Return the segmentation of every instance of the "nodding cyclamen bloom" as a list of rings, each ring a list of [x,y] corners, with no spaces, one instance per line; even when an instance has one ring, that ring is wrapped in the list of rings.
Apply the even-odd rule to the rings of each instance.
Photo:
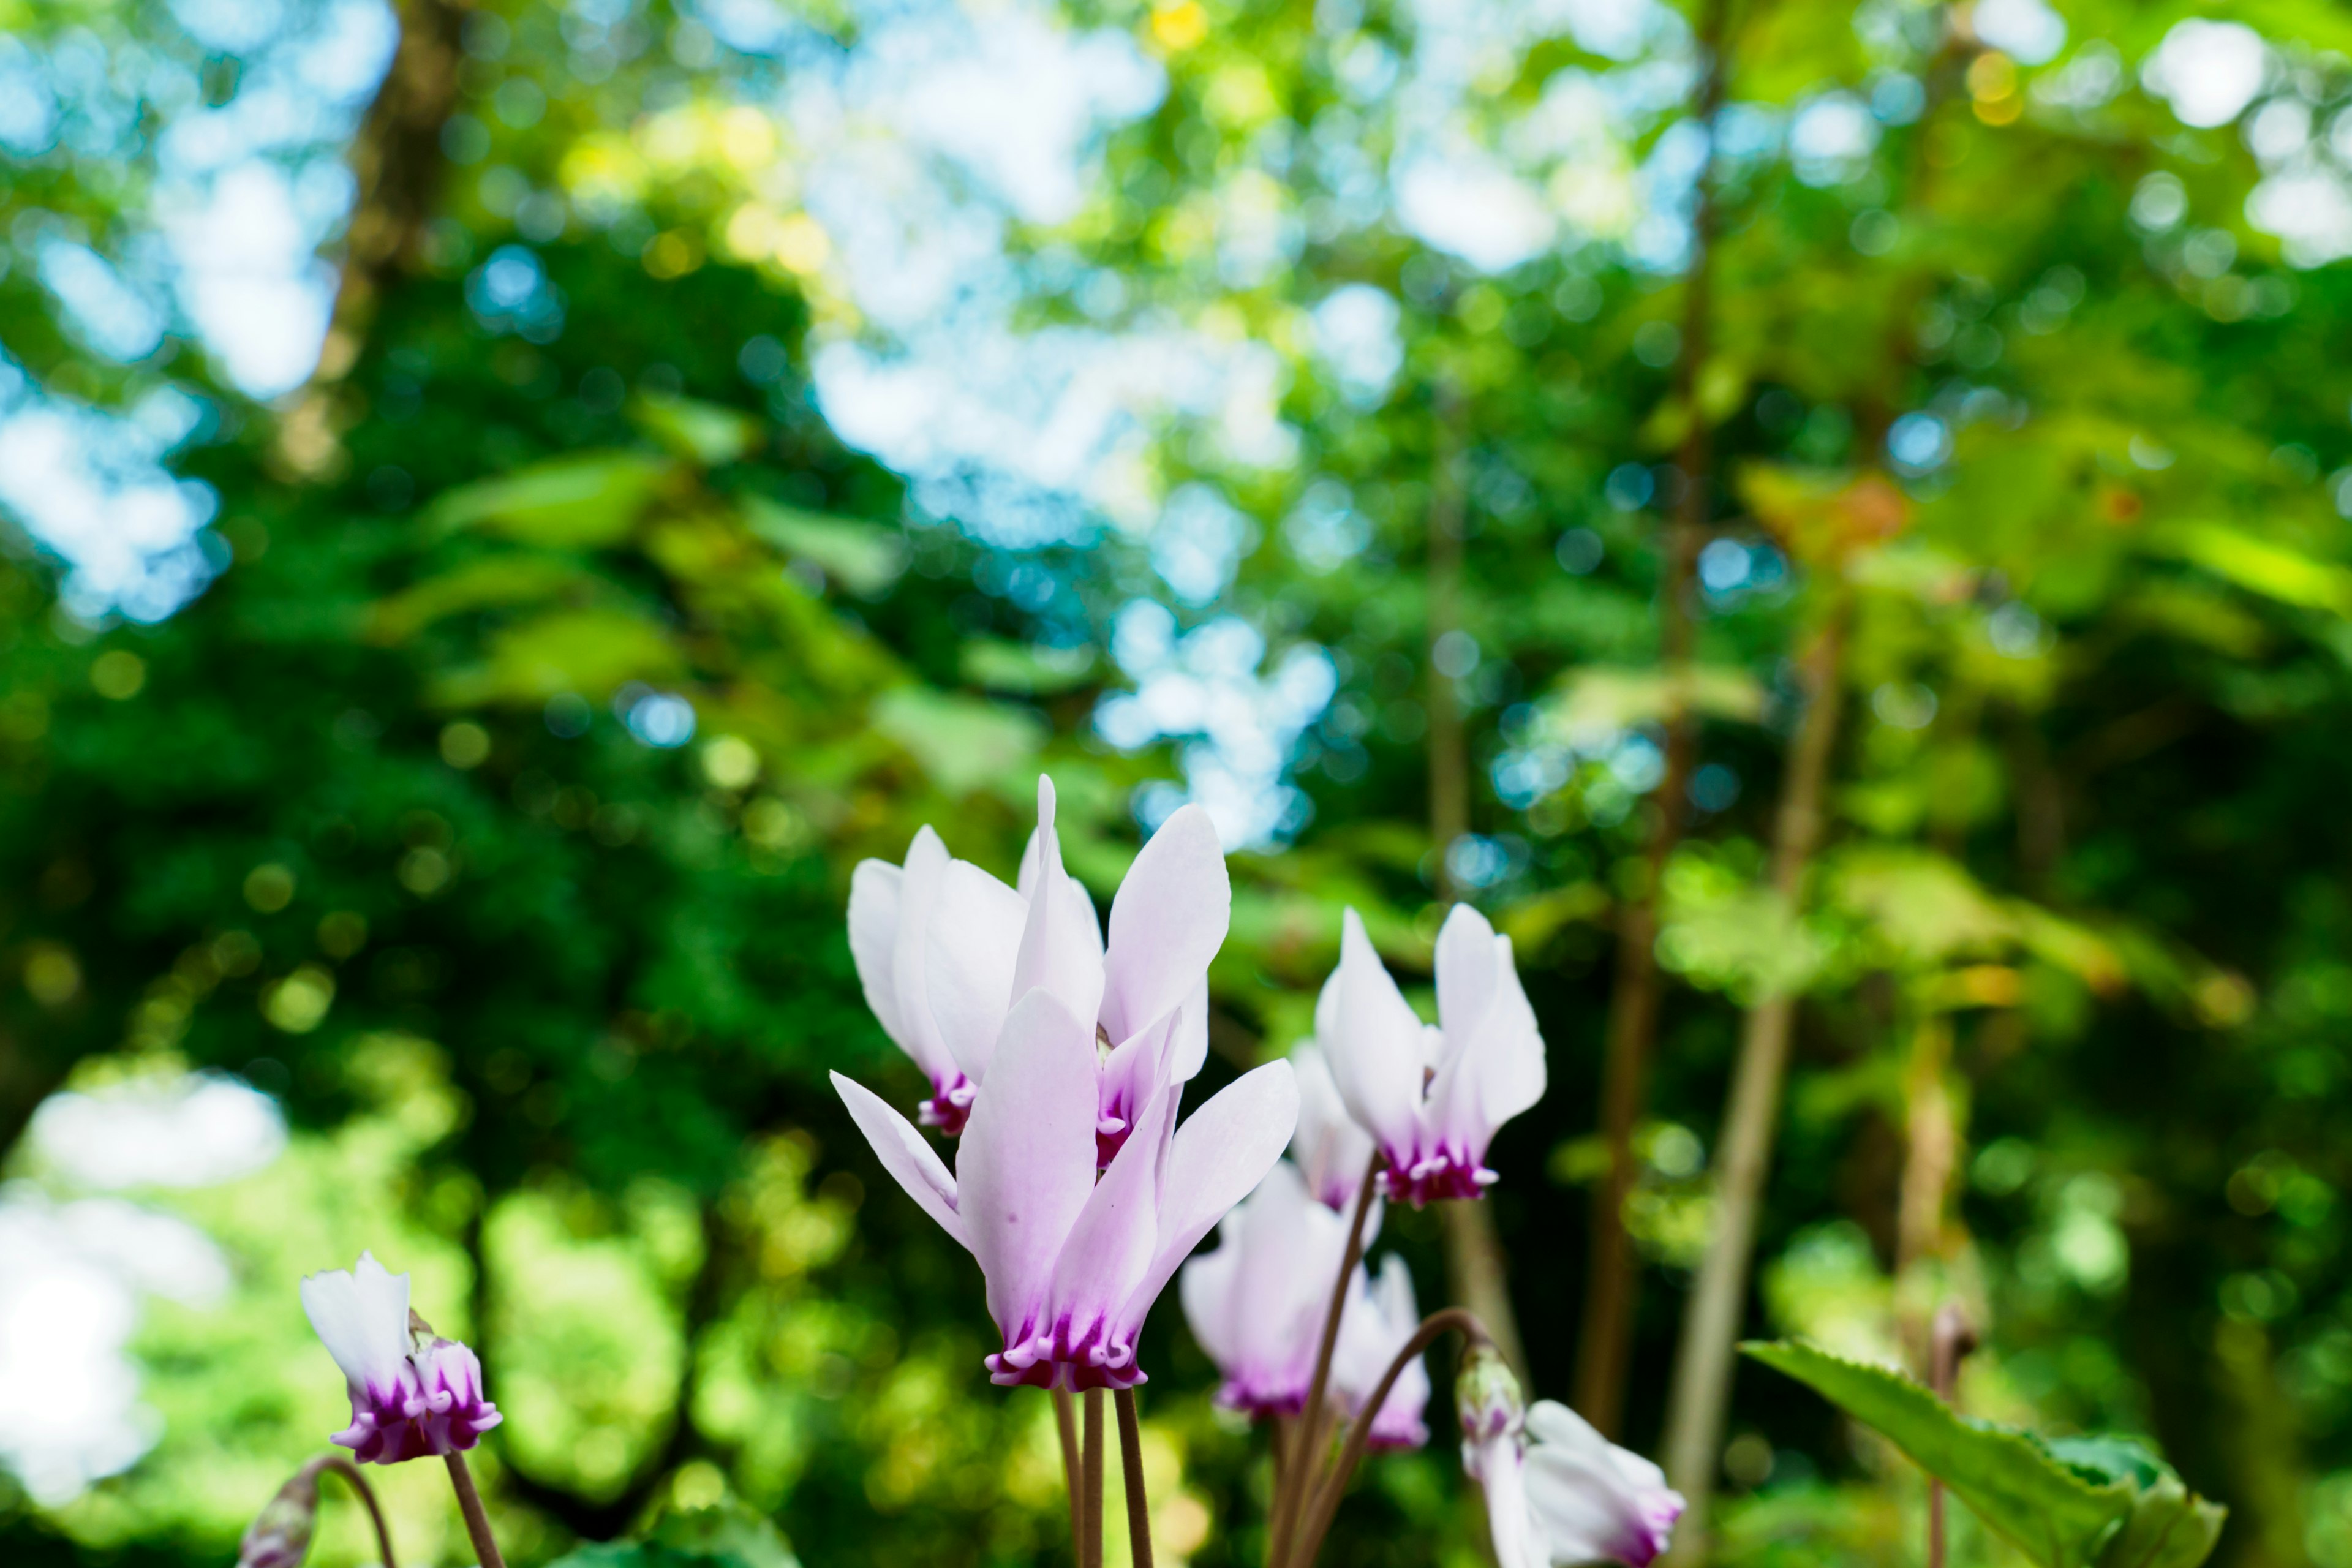
[[[961,1131],[1014,1002],[1038,988],[1055,995],[1072,1016],[1089,1022],[1098,1047],[1098,1167],[1108,1167],[1160,1083],[1187,1081],[1201,1070],[1207,1045],[1206,968],[1227,934],[1231,889],[1216,832],[1204,810],[1188,805],[1171,816],[1139,851],[1111,905],[1108,941],[1088,893],[1063,868],[1051,779],[1040,776],[1038,826],[1028,842],[1015,888],[950,857],[929,827],[918,834],[903,868],[866,861],[852,879],[851,944],[869,1004],[885,1028],[930,1078],[935,1090],[920,1119],[952,1135]]]
[[[1402,1257],[1387,1256],[1377,1277],[1369,1278],[1360,1267],[1342,1321],[1332,1366],[1332,1385],[1340,1406],[1350,1419],[1357,1419],[1391,1364],[1419,1328],[1422,1321],[1409,1270]],[[1423,1415],[1432,1388],[1424,1359],[1417,1356],[1406,1364],[1373,1420],[1369,1434],[1370,1446],[1377,1449],[1418,1448],[1429,1440]]]
[[[1186,1316],[1196,1338],[1223,1373],[1218,1403],[1259,1416],[1297,1415],[1305,1407],[1334,1279],[1346,1251],[1348,1221],[1312,1198],[1297,1168],[1281,1162],[1225,1222],[1219,1248],[1185,1263],[1179,1285]],[[1391,1258],[1376,1288],[1359,1266],[1343,1311],[1329,1384],[1332,1402],[1353,1418],[1419,1321],[1402,1260]],[[1381,1447],[1415,1447],[1427,1439],[1421,1415],[1430,1392],[1426,1371],[1417,1358],[1396,1383],[1372,1429],[1372,1442]],[[1377,1231],[1377,1211],[1367,1230]]]
[[[1316,1199],[1330,1208],[1344,1214],[1351,1210],[1375,1146],[1372,1138],[1354,1122],[1340,1097],[1323,1050],[1309,1043],[1294,1049],[1291,1058],[1297,1076],[1300,1093],[1299,1126],[1290,1150]]]
[[[1644,1568],[1664,1551],[1685,1505],[1655,1465],[1611,1443],[1573,1412],[1554,1402],[1539,1402],[1528,1410],[1523,1421],[1475,1423],[1465,1399],[1464,1454],[1465,1470],[1483,1486],[1499,1568],[1552,1568],[1604,1562]]]
[[[1388,1161],[1381,1183],[1388,1194],[1418,1206],[1433,1199],[1477,1197],[1496,1177],[1483,1163],[1495,1131],[1540,1099],[1546,1085],[1544,1045],[1517,974],[1510,942],[1468,906],[1456,904],[1441,931],[1434,952],[1439,1025],[1423,1026],[1382,965],[1354,910],[1345,913],[1340,962],[1318,999],[1315,1027],[1339,1095],[1352,1118],[1375,1140]]]
[[[914,1127],[877,1096],[836,1072],[832,1080],[885,1167],[916,1202],[979,1261],[1004,1350],[986,1359],[995,1383],[1074,1389],[1127,1388],[1146,1380],[1135,1359],[1135,1341],[1150,1307],[1195,1245],[1273,1166],[1296,1126],[1297,1091],[1287,1062],[1271,1063],[1244,1076],[1177,1126],[1180,1083],[1159,1084],[1097,1181],[1097,1035],[1053,993],[1040,987],[1023,995],[1005,1021],[960,1142],[954,1175]],[[1183,1025],[1171,1014],[1156,1026],[1155,1052]]]
[[[307,1277],[299,1283],[302,1305],[315,1331],[346,1376],[352,1406],[352,1424],[331,1441],[352,1450],[356,1461],[387,1464],[469,1449],[503,1417],[483,1394],[480,1364],[471,1349],[416,1327],[409,1305],[409,1276],[390,1274],[370,1253],[362,1253],[354,1271],[329,1271]]]

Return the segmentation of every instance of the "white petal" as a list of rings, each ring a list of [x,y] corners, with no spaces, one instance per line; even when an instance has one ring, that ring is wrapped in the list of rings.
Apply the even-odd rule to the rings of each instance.
[[[854,1080],[835,1071],[830,1075],[834,1086],[887,1172],[951,1237],[970,1250],[972,1247],[957,1209],[957,1183],[929,1142],[893,1107]]]
[[[1336,1087],[1353,1119],[1383,1143],[1401,1147],[1413,1142],[1423,1089],[1423,1026],[1381,963],[1356,911],[1349,908],[1344,915],[1340,963],[1327,984],[1324,1002],[1318,1002],[1318,1041],[1326,1055]],[[1324,1028],[1327,1002],[1330,1029]]]
[[[1211,818],[1203,808],[1191,804],[1171,814],[1141,848],[1113,900],[1101,1019],[1113,1038],[1123,1038],[1203,991],[1207,968],[1223,942],[1230,924],[1231,888],[1222,847]],[[1205,1045],[1205,1009],[1197,1024]]]
[[[939,1037],[961,1070],[976,1083],[982,1081],[1013,999],[1013,979],[1027,906],[1013,890],[972,864],[956,859],[941,870],[926,942],[924,984]]]
[[[848,908],[848,938],[865,1000],[887,1036],[904,1049],[907,1033],[899,1011],[895,969],[900,932],[901,868],[871,858],[859,862],[853,873]]]
[[[943,842],[928,826],[919,831],[908,850],[901,886],[900,914],[893,958],[894,984],[902,1033],[898,1037],[903,1047],[936,1085],[951,1079],[960,1068],[940,1035],[929,1004],[928,976],[929,931],[937,907],[940,887],[951,859]]]
[[[1295,1079],[1287,1061],[1276,1061],[1254,1069],[1216,1095],[1177,1129],[1167,1164],[1156,1254],[1120,1315],[1122,1325],[1139,1325],[1162,1287],[1200,1239],[1264,1178],[1280,1155],[1295,1128],[1297,1102]]]
[[[1163,1085],[1138,1117],[1133,1131],[1087,1199],[1062,1247],[1048,1293],[1047,1318],[1055,1322],[1066,1321],[1080,1336],[1089,1325],[1112,1321],[1153,1258],[1160,1194],[1177,1108],[1177,1089]]]
[[[1017,997],[1040,987],[1056,995],[1073,1016],[1094,1024],[1101,1005],[1104,983],[1103,937],[1089,897],[1064,869],[1055,824],[1055,796],[1050,778],[1040,775],[1036,868],[1015,962],[1012,990]]]
[[[312,1326],[352,1385],[388,1391],[396,1385],[409,1350],[410,1279],[408,1274],[392,1275],[369,1252],[363,1252],[353,1271],[326,1271],[304,1278],[299,1284],[300,1300]]]

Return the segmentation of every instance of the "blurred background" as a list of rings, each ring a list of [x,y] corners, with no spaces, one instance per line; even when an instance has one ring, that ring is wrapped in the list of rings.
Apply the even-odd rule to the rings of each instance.
[[[2352,1566],[2352,16],[2317,0],[2139,5],[2113,0],[0,0],[0,1558],[30,1566],[227,1564],[243,1525],[344,1414],[294,1282],[373,1247],[482,1359],[505,1418],[479,1466],[519,1568],[680,1506],[733,1499],[772,1516],[808,1565],[1063,1562],[1062,1480],[1045,1399],[989,1386],[977,1270],[883,1179],[823,1079],[838,1067],[910,1103],[921,1089],[861,1004],[842,930],[849,869],[934,822],[957,853],[1009,877],[1048,770],[1073,868],[1104,898],[1152,825],[1198,800],[1236,853],[1206,1088],[1299,1040],[1351,903],[1420,1004],[1444,904],[1471,899],[1510,934],[1550,1047],[1550,1092],[1495,1146],[1503,1185],[1471,1216],[1391,1215],[1423,1295],[1507,1309],[1533,1385],[1657,1452],[1684,1305],[1718,1218],[1725,1096],[1741,1039],[1785,1024],[1791,1054],[1744,1325],[1917,1365],[1928,1315],[1955,1301],[1985,1331],[1961,1402],[2045,1430],[2138,1432],[2232,1512],[2220,1563]],[[1907,1468],[1790,1384],[1741,1371],[1720,1445],[1718,1563],[1916,1562],[1925,1497]],[[1169,1300],[1147,1331],[1147,1443],[1166,1559],[1254,1563],[1267,1472]],[[1431,1449],[1379,1462],[1328,1557],[1370,1567],[1484,1561],[1442,1402]],[[382,1472],[407,1562],[470,1560],[436,1466]],[[352,1506],[331,1500],[317,1563],[370,1562]],[[2011,1562],[1963,1528],[1956,1561]]]

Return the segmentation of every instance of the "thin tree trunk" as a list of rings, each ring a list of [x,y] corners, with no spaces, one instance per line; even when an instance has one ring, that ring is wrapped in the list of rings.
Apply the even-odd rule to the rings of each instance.
[[[1454,678],[1438,668],[1439,645],[1450,633],[1462,629],[1461,589],[1465,521],[1460,461],[1462,409],[1452,387],[1441,385],[1436,399],[1437,429],[1427,546],[1428,640],[1427,685],[1430,821],[1435,856],[1435,884],[1441,903],[1450,905],[1460,894],[1450,868],[1450,850],[1468,828],[1469,776],[1465,729]],[[1448,1202],[1440,1206],[1453,1298],[1482,1319],[1498,1349],[1518,1376],[1527,1377],[1525,1356],[1508,1292],[1506,1258],[1486,1202]]]
[[[1698,402],[1699,377],[1712,343],[1712,264],[1717,216],[1712,157],[1699,176],[1676,396],[1689,421],[1677,459],[1682,489],[1667,531],[1659,595],[1661,663],[1670,692],[1664,761],[1643,885],[1623,906],[1618,921],[1616,965],[1605,1036],[1601,1129],[1608,1166],[1593,1197],[1591,1251],[1575,1394],[1576,1406],[1603,1436],[1620,1434],[1639,1272],[1624,1224],[1625,1206],[1637,1176],[1632,1142],[1645,1104],[1663,984],[1655,956],[1658,888],[1683,831],[1685,799],[1696,753],[1696,722],[1684,703],[1683,679],[1690,666],[1694,631],[1688,600],[1699,543],[1710,521],[1711,430]],[[1696,120],[1711,138],[1724,92],[1724,0],[1709,0],[1701,21],[1701,42],[1707,62]]]
[[[1771,1156],[1796,1004],[1791,993],[1759,999],[1745,1016],[1733,1085],[1717,1152],[1717,1206],[1714,1238],[1699,1269],[1686,1313],[1670,1394],[1665,1448],[1668,1479],[1688,1503],[1673,1547],[1675,1563],[1696,1563],[1705,1555],[1707,1508],[1718,1462],[1737,1341],[1745,1308],[1758,1217]],[[1822,801],[1839,722],[1846,613],[1842,584],[1826,587],[1837,598],[1803,665],[1806,707],[1794,744],[1775,827],[1770,885],[1792,918],[1801,879],[1820,837]]]

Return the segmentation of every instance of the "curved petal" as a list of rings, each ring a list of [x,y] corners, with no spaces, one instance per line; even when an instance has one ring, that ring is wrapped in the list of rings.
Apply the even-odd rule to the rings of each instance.
[[[1050,777],[1040,775],[1034,874],[1013,970],[1013,994],[1019,996],[1040,987],[1059,997],[1071,1015],[1093,1026],[1102,1003],[1105,971],[1103,940],[1090,898],[1064,869],[1055,825],[1055,797]]]
[[[1317,1199],[1334,1210],[1350,1208],[1375,1147],[1373,1138],[1354,1122],[1339,1095],[1326,1056],[1320,1047],[1308,1042],[1295,1048],[1291,1055],[1300,1093],[1300,1114],[1291,1150]]]
[[[941,880],[951,861],[942,839],[926,825],[910,843],[903,868],[893,964],[898,1015],[903,1030],[896,1038],[937,1087],[950,1080],[960,1068],[943,1041],[929,1005],[927,967],[929,936]]]
[[[928,1003],[940,1039],[960,1070],[975,1082],[982,1081],[1013,998],[1014,972],[1026,906],[1014,890],[974,865],[956,859],[941,869],[925,943],[925,983]]]
[[[1180,1302],[1192,1334],[1223,1375],[1230,1377],[1241,1353],[1237,1332],[1244,1322],[1235,1306],[1243,1253],[1237,1226],[1229,1222],[1221,1234],[1221,1245],[1213,1251],[1192,1258],[1181,1268],[1178,1280]]]
[[[1174,1035],[1171,1044],[1167,1069],[1171,1081],[1183,1083],[1194,1079],[1205,1064],[1209,1037],[1209,991],[1205,974],[1179,1006]]]
[[[1469,904],[1456,902],[1446,916],[1434,945],[1433,966],[1441,1028],[1444,1031],[1449,1050],[1459,1048],[1460,1042],[1478,1025],[1494,1001],[1496,988],[1496,934],[1484,916]]]
[[[1261,1181],[1279,1157],[1295,1127],[1298,1101],[1295,1079],[1287,1061],[1275,1061],[1250,1071],[1211,1100],[1176,1130],[1165,1168],[1155,1255],[1119,1314],[1122,1333],[1138,1327],[1169,1279],[1209,1229]]]
[[[1092,1022],[1079,1022],[1050,992],[1032,991],[1015,1004],[1004,1025],[998,1049],[959,1145],[957,1208],[986,1279],[989,1310],[1009,1342],[1034,1323],[1066,1239],[1095,1187],[1097,1093]]]
[[[1382,964],[1355,910],[1349,909],[1344,915],[1340,963],[1329,979],[1318,1010],[1318,1039],[1342,1101],[1356,1122],[1392,1150],[1414,1143],[1423,1089],[1424,1027]],[[1330,1031],[1323,1030],[1328,1009]]]
[[[866,1002],[888,1037],[905,1049],[907,1034],[899,1011],[896,968],[900,934],[902,868],[876,858],[860,861],[853,872],[847,915],[849,944]]]
[[[971,1251],[973,1247],[958,1211],[957,1185],[954,1179],[929,1143],[897,1110],[862,1085],[835,1071],[830,1079],[884,1168],[911,1198],[956,1241]]]
[[[1548,1550],[1543,1532],[1536,1528],[1528,1504],[1523,1458],[1517,1432],[1507,1431],[1481,1443],[1464,1443],[1464,1468],[1482,1486],[1498,1568],[1549,1568],[1554,1562],[1575,1563],[1585,1560]]]
[[[1113,1039],[1124,1038],[1189,1000],[1202,986],[1209,963],[1223,944],[1230,926],[1231,888],[1223,849],[1212,819],[1202,806],[1188,804],[1169,816],[1140,849],[1115,897],[1110,914],[1101,1021]],[[1205,1045],[1205,1011],[1198,1016]]]
[[[363,1252],[352,1271],[331,1270],[306,1277],[299,1283],[299,1296],[306,1316],[352,1387],[385,1394],[398,1386],[410,1348],[410,1279],[407,1274],[393,1275],[369,1252]]]
[[[1049,1288],[1045,1315],[1062,1343],[1092,1342],[1097,1325],[1109,1325],[1153,1258],[1159,1200],[1177,1107],[1177,1090],[1163,1085],[1137,1119],[1135,1128],[1092,1190],[1063,1244]],[[1113,1332],[1103,1337],[1115,1343],[1121,1338]]]

